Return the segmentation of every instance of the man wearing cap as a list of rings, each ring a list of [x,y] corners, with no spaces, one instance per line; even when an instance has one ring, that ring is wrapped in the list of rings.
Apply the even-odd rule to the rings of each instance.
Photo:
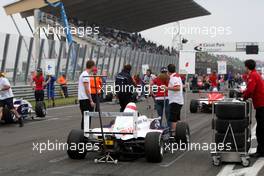
[[[14,95],[11,88],[11,85],[7,78],[6,79],[4,75],[1,71],[0,73],[0,121],[2,120],[3,116],[3,109],[5,106],[14,114],[17,119],[19,123],[19,126],[22,127],[23,125],[23,120],[22,118],[16,110],[13,103],[13,99]]]

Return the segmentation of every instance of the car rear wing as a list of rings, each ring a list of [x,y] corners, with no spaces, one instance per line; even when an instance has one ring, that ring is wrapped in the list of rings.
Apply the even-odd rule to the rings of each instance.
[[[133,132],[107,132],[103,131],[104,135],[107,134],[127,135],[133,135],[134,138],[137,138],[137,124],[138,112],[136,111],[134,112],[101,112],[100,115],[103,118],[113,118],[119,116],[125,116],[133,118]],[[85,111],[84,114],[84,133],[86,137],[89,137],[90,134],[102,134],[102,132],[93,132],[91,128],[90,119],[93,118],[99,118],[99,112],[93,112]]]

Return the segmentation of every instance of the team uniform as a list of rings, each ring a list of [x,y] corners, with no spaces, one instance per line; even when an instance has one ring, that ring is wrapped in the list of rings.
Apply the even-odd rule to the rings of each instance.
[[[82,115],[81,127],[83,130],[84,126],[84,112],[87,111],[93,111],[93,107],[91,106],[91,102],[88,97],[85,90],[84,83],[88,83],[90,90],[90,80],[89,73],[87,71],[83,71],[79,78],[78,89],[78,98],[80,106],[80,108]]]
[[[5,107],[6,105],[8,109],[14,109],[13,100],[14,95],[11,88],[7,89],[9,90],[3,90],[5,91],[1,90],[0,92],[0,107]],[[5,86],[11,86],[10,83],[7,78],[3,77],[1,77],[0,80],[0,87],[1,89]]]
[[[183,86],[182,81],[179,75],[175,73],[173,73],[170,77],[169,83],[168,87],[173,87],[180,86],[180,91],[178,91],[168,90],[168,94],[169,104],[170,114],[169,116],[170,122],[175,122],[180,121],[180,117],[181,109],[184,103],[183,94]]]
[[[254,107],[256,110],[256,118],[257,122],[256,135],[258,144],[257,151],[259,153],[263,155],[264,155],[264,110],[264,82],[261,77],[257,72],[258,71],[254,70],[248,75],[247,80],[247,88],[243,95],[245,99],[250,98],[252,98]]]
[[[44,101],[44,91],[43,82],[45,81],[43,75],[38,76],[40,77],[36,76],[34,77],[33,80],[35,83],[35,100],[38,101]]]

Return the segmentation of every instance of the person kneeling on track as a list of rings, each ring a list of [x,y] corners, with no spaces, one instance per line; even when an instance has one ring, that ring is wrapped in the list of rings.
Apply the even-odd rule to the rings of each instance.
[[[6,107],[14,114],[19,123],[19,126],[22,127],[23,127],[23,120],[22,118],[16,110],[13,103],[13,98],[14,96],[11,87],[10,83],[7,78],[5,78],[3,73],[1,71],[0,76],[0,89],[1,87],[0,94],[0,122],[3,117],[3,108]]]
[[[159,117],[163,117],[163,112],[165,107],[165,114],[167,121],[168,126],[170,126],[169,121],[169,108],[168,91],[163,90],[163,86],[167,87],[170,79],[168,75],[167,74],[167,69],[166,67],[162,67],[160,72],[161,72],[159,76],[152,81],[151,86],[151,94],[154,96],[155,100],[155,106]],[[154,92],[154,90],[155,89],[158,91]]]
[[[256,157],[264,157],[264,82],[261,77],[259,73],[256,70],[256,62],[253,60],[246,60],[245,62],[245,66],[247,70],[248,74],[247,81],[247,88],[244,92],[243,94],[244,100],[249,99],[247,98],[252,98],[254,107],[256,110],[256,119],[257,123],[256,132],[256,136],[258,144],[256,153],[255,153],[249,156]]]
[[[170,109],[169,122],[171,125],[171,129],[172,131],[176,131],[176,125],[179,120],[180,122],[180,119],[181,109],[184,103],[183,94],[183,86],[182,81],[180,75],[176,73],[176,68],[174,64],[169,64],[168,67],[168,74],[170,77],[168,87],[164,87],[166,91],[167,90],[168,90],[169,108]],[[175,135],[175,132],[174,134],[171,135]]]
[[[81,127],[82,131],[84,128],[84,112],[87,111],[93,111],[95,104],[92,98],[91,94],[90,79],[90,75],[92,72],[95,66],[95,64],[93,60],[88,60],[86,63],[86,70],[82,72],[79,78],[78,89],[78,98],[80,106],[81,114],[82,114]],[[91,124],[90,122],[89,124]]]

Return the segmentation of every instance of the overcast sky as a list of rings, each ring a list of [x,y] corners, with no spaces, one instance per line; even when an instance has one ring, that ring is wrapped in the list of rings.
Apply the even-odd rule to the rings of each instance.
[[[194,27],[202,29],[206,28],[209,29],[213,27],[218,28],[220,27],[226,30],[224,33],[220,33],[215,35],[211,34],[199,33],[183,35],[183,37],[188,39],[190,43],[191,42],[203,42],[207,41],[212,42],[221,42],[219,41],[230,42],[247,41],[251,42],[256,41],[260,42],[264,42],[264,22],[263,17],[264,0],[198,0],[194,0],[209,11],[211,12],[211,15],[184,20],[180,22],[181,29],[189,29]],[[170,24],[165,25],[150,29],[142,32],[142,35],[147,38],[160,44],[167,46],[172,46],[172,35],[168,31],[168,29],[172,29],[176,25]],[[12,22],[10,17],[6,16],[3,8],[0,8],[0,20],[2,24],[0,30],[0,32],[5,33],[13,33],[18,34]],[[21,19],[20,15],[15,15],[15,19],[19,26],[23,35],[31,36],[30,31],[24,19]],[[257,56],[250,56],[251,58],[262,59],[264,60],[264,55],[263,53]],[[1,0],[0,5],[2,6],[11,0]],[[233,55],[237,55],[241,57],[249,57],[243,54],[231,54]],[[227,54],[231,55],[230,53]]]

